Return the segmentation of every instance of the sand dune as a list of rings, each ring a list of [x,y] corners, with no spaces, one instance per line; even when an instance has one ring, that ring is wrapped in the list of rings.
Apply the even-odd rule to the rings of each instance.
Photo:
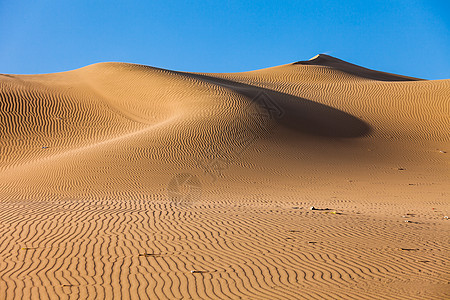
[[[450,250],[449,201],[450,197],[450,80],[429,81],[366,69],[326,55],[319,55],[310,60],[244,73],[208,74],[180,72],[124,63],[100,63],[64,73],[37,75],[0,75],[0,299],[37,298],[84,298],[251,299],[445,299],[450,297],[448,266]]]

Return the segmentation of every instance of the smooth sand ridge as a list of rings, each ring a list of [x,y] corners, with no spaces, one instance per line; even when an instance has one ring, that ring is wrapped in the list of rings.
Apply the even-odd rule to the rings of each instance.
[[[449,215],[450,80],[429,81],[366,69],[326,55],[320,55],[310,60],[251,72],[219,74],[186,73],[124,63],[102,63],[63,73],[39,75],[0,75],[0,279],[0,299],[31,298],[115,298],[216,299],[383,299],[444,299],[450,297],[448,268],[450,227],[444,216]]]

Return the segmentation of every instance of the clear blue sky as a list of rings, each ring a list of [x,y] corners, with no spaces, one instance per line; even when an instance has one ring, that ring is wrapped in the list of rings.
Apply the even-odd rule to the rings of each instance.
[[[450,0],[414,0],[264,1],[114,1],[78,0],[74,1],[54,0],[0,0],[0,73],[27,74],[65,71],[104,61],[116,61],[137,63],[175,70],[201,72],[235,72],[253,70],[308,59],[319,53],[325,53],[373,69],[429,79],[450,79]]]

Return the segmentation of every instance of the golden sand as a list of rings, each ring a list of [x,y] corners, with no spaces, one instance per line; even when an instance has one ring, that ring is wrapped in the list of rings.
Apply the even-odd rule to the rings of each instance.
[[[365,69],[326,55],[320,55],[310,60],[251,72],[222,74],[185,73],[126,63],[102,63],[63,73],[39,75],[0,75],[0,299],[100,299],[104,298],[223,299],[450,299],[449,271],[450,239],[449,207],[450,191],[450,80],[423,80]]]

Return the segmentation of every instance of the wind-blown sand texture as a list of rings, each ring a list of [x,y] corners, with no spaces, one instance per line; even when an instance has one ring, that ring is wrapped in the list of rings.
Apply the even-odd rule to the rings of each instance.
[[[326,55],[320,55],[310,60],[246,73],[214,74],[185,73],[126,63],[102,63],[63,73],[39,75],[0,75],[0,299],[101,299],[105,298],[220,299],[449,299],[450,222],[444,217],[449,215],[450,183],[450,80],[428,81],[365,69]]]

